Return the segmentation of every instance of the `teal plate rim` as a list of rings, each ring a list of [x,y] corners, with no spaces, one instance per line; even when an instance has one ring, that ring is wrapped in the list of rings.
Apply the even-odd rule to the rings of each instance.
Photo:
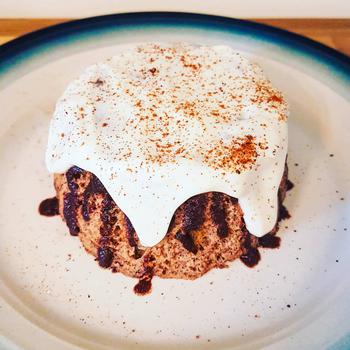
[[[321,61],[329,67],[335,70],[348,80],[350,80],[350,57],[338,51],[318,42],[300,35],[281,29],[267,25],[246,20],[218,16],[181,12],[136,12],[132,13],[113,14],[70,21],[55,25],[29,33],[6,43],[0,46],[0,73],[5,72],[10,69],[18,57],[36,50],[49,42],[54,42],[62,39],[73,38],[86,33],[106,30],[111,29],[125,29],[137,26],[168,26],[191,27],[207,29],[214,29],[248,36],[261,38],[268,41],[294,51],[298,51],[309,56],[316,61]]]

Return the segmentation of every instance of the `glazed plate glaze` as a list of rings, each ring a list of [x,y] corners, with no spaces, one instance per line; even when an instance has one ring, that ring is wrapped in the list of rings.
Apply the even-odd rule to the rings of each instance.
[[[0,349],[91,349],[95,350],[110,349],[321,349],[344,350],[350,348],[350,158],[350,59],[334,50],[300,36],[256,23],[220,17],[180,13],[157,13],[152,12],[104,16],[70,22],[29,34],[0,47],[0,103],[1,109],[0,142]],[[38,206],[41,200],[54,195],[52,177],[45,168],[44,158],[49,122],[56,101],[68,83],[88,66],[132,45],[146,41],[167,42],[183,41],[200,44],[223,44],[231,46],[262,66],[274,85],[284,92],[290,104],[288,165],[294,188],[288,195],[286,204],[293,218],[282,222],[279,234],[282,239],[280,249],[262,249],[260,263],[252,270],[236,260],[226,269],[211,271],[195,281],[153,279],[153,293],[142,297],[135,295],[132,290],[136,280],[101,269],[91,256],[85,253],[78,239],[70,236],[66,227],[59,217],[49,218],[38,215]]]

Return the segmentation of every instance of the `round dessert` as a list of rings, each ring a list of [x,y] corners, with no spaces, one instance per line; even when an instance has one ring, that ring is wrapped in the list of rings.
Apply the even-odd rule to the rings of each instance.
[[[259,260],[258,246],[279,246],[279,238],[275,236],[279,219],[288,215],[282,204],[286,190],[292,186],[287,180],[287,127],[288,107],[282,95],[265,76],[260,68],[226,46],[198,46],[186,44],[144,44],[124,51],[105,61],[90,67],[76,80],[70,84],[58,102],[51,123],[46,158],[48,170],[53,173],[60,214],[67,224],[72,235],[78,235],[87,251],[95,256],[101,266],[141,279],[134,290],[142,295],[150,290],[152,276],[193,279],[216,267],[226,267],[228,262],[240,257],[247,265],[252,266]]]

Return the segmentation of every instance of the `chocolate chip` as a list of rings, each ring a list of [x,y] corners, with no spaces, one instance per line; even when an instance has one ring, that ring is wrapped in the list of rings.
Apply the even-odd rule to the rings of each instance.
[[[100,266],[104,268],[108,268],[112,264],[113,258],[113,253],[108,247],[100,248],[102,247],[98,248],[98,261]]]
[[[211,217],[213,221],[217,226],[217,234],[220,238],[224,238],[228,236],[228,225],[226,219],[227,215],[225,206],[224,201],[225,195],[221,193],[217,192],[213,192],[212,196]]]
[[[260,260],[260,254],[257,248],[249,247],[246,252],[245,254],[241,255],[240,259],[245,265],[249,267],[253,267],[258,264],[258,263]]]
[[[175,234],[175,238],[181,242],[184,248],[193,253],[193,254],[197,254],[198,250],[191,235],[180,231]]]
[[[278,248],[280,245],[280,237],[270,234],[267,234],[263,236],[259,238],[258,237],[259,246],[266,248]]]
[[[39,206],[39,213],[44,216],[52,216],[59,215],[59,205],[57,197],[52,197],[54,198],[49,198],[42,201]]]
[[[143,295],[147,294],[151,292],[152,284],[151,279],[147,279],[140,279],[138,283],[134,286],[134,292],[139,295]]]

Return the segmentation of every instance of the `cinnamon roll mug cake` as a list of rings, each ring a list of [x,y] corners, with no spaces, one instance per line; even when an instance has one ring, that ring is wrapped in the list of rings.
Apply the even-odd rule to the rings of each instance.
[[[151,291],[152,276],[165,278],[196,279],[213,268],[223,268],[236,258],[252,268],[260,260],[259,247],[279,247],[280,238],[276,236],[279,220],[290,216],[282,203],[292,184],[288,179],[287,156],[287,127],[288,107],[282,94],[273,87],[260,68],[227,46],[198,46],[187,44],[144,44],[126,50],[107,60],[90,67],[69,85],[57,103],[50,127],[46,158],[47,169],[53,174],[56,197],[43,201],[38,209],[45,215],[59,214],[66,223],[72,236],[78,236],[87,252],[94,256],[100,266],[139,279],[133,290],[138,294],[145,294]]]

